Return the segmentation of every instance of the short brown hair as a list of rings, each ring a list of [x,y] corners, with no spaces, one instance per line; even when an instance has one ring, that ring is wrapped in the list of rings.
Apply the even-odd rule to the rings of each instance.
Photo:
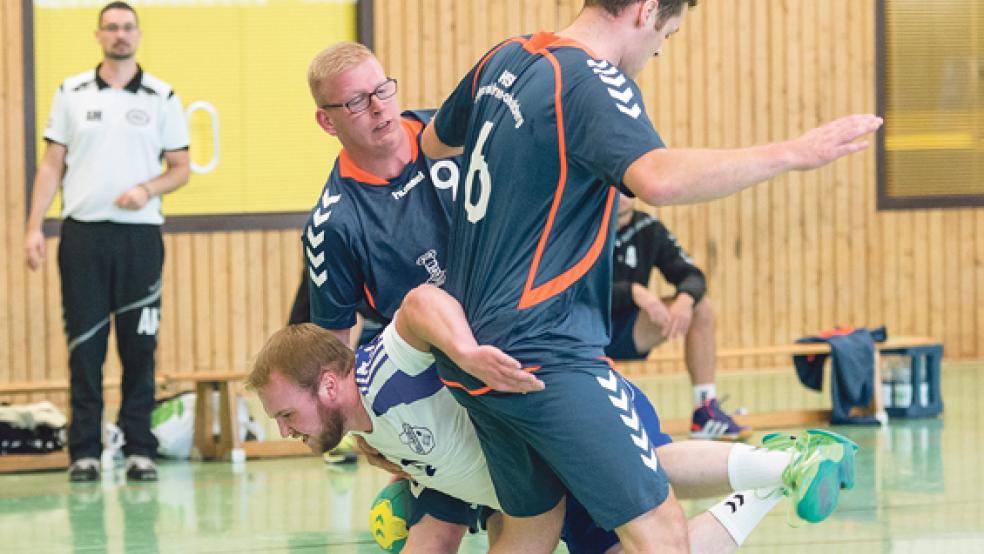
[[[104,15],[107,11],[115,9],[125,10],[133,13],[136,22],[139,26],[139,18],[134,8],[127,3],[122,1],[113,1],[106,5],[100,10],[97,23],[101,27],[103,14]]]
[[[341,41],[319,52],[310,63],[307,76],[311,94],[318,106],[328,103],[327,99],[320,96],[322,84],[333,77],[374,56],[370,49],[359,43],[348,41]]]
[[[269,383],[272,372],[277,372],[295,384],[310,391],[316,391],[322,374],[326,370],[334,373],[340,377],[346,377],[352,371],[354,364],[354,353],[337,339],[332,333],[312,323],[304,323],[296,325],[290,325],[274,333],[268,340],[257,356],[252,369],[245,380],[246,387],[253,391],[264,387]]]
[[[685,6],[696,7],[698,0],[659,0],[659,6],[657,22],[657,27],[661,26],[670,18],[680,14]],[[617,17],[626,8],[643,0],[585,0],[585,7],[601,7],[610,14]]]

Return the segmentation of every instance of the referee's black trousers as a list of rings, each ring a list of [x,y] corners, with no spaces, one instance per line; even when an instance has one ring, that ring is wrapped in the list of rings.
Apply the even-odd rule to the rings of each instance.
[[[124,454],[154,456],[158,444],[150,429],[150,416],[154,406],[154,370],[160,312],[161,278],[164,252],[160,226],[101,222],[81,222],[68,218],[63,223],[58,255],[61,278],[64,323],[68,342],[71,391],[71,423],[69,429],[69,449],[72,460],[87,457],[99,457],[102,449],[103,375],[111,315],[115,325],[118,352],[122,363],[122,400],[117,421],[125,436]]]

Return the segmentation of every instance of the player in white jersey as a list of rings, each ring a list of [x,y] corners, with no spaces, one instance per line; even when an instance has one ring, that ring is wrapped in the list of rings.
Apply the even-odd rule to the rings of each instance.
[[[499,508],[482,450],[467,413],[437,377],[434,356],[415,347],[402,337],[410,337],[413,342],[419,342],[404,319],[399,323],[387,326],[377,338],[355,352],[355,380],[361,395],[363,406],[371,422],[371,431],[353,431],[418,483],[470,503]],[[496,363],[513,364],[512,358],[501,354],[495,356]]]
[[[472,504],[498,508],[498,503],[480,446],[467,414],[438,379],[428,343],[406,328],[399,315],[378,338],[353,353],[326,330],[309,323],[288,326],[274,334],[260,352],[245,383],[257,392],[268,414],[277,421],[282,435],[300,438],[317,454],[333,449],[347,432],[359,435],[416,481],[417,509],[408,522],[414,528],[406,547],[408,552],[455,552],[466,527],[474,524],[477,514]],[[439,343],[456,346],[451,355],[462,364],[492,370],[518,367],[518,363],[496,349],[477,345],[466,324],[460,326]]]
[[[257,392],[268,414],[277,421],[282,435],[300,438],[318,454],[334,447],[347,431],[360,436],[384,457],[391,467],[409,475],[416,484],[412,489],[417,498],[407,522],[411,528],[405,552],[455,552],[467,527],[483,523],[472,504],[499,509],[499,503],[476,432],[468,416],[438,379],[430,349],[433,344],[463,367],[507,370],[519,367],[518,362],[494,347],[478,345],[466,323],[460,305],[440,289],[425,285],[409,292],[394,320],[377,339],[352,353],[328,331],[312,324],[291,325],[273,335],[258,355],[246,384]],[[816,521],[827,517],[836,505],[840,488],[853,486],[853,471],[834,483],[818,483],[810,477],[822,463],[853,468],[853,448],[850,442],[808,431],[801,442],[774,439],[782,448],[755,449],[746,445],[733,445],[723,460],[715,458],[725,445],[689,441],[661,446],[660,459],[674,487],[701,496],[741,490],[690,521],[690,543],[697,551],[724,552],[735,549],[783,496],[791,496],[798,514]],[[603,552],[618,547],[615,534],[597,528],[571,498],[567,516],[586,519],[569,527],[565,537],[572,552]],[[660,430],[654,411],[648,419],[643,405],[653,410],[639,390],[633,400],[654,443],[670,442]],[[493,540],[498,528],[498,517],[488,520]],[[825,443],[823,453],[816,445]]]

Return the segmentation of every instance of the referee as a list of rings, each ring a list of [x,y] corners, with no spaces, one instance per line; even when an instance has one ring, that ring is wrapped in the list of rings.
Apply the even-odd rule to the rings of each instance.
[[[143,71],[134,59],[141,37],[136,11],[124,2],[111,2],[100,10],[96,37],[105,55],[96,68],[64,80],[56,93],[44,137],[48,145],[35,177],[31,211],[26,228],[25,247],[28,267],[36,271],[46,257],[42,223],[60,184],[62,192],[62,225],[58,256],[71,377],[70,481],[90,481],[98,479],[103,408],[102,369],[107,350],[110,316],[114,315],[119,355],[123,365],[122,400],[117,423],[125,435],[126,475],[129,480],[157,480],[157,470],[152,460],[158,444],[150,429],[150,415],[154,405],[154,369],[159,321],[163,256],[161,196],[184,185],[189,177],[188,129],[180,102],[170,85]]]

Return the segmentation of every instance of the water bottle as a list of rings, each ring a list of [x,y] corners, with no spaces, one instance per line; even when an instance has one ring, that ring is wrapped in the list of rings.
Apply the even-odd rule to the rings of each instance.
[[[889,408],[893,407],[893,390],[896,379],[896,358],[892,356],[884,356],[882,360],[881,376],[882,400],[885,408]]]
[[[930,405],[929,392],[929,385],[927,373],[927,363],[925,362],[920,365],[918,374],[919,392],[919,405],[925,407]]]
[[[101,456],[101,465],[103,471],[110,471],[114,469],[117,459],[122,459],[122,448],[125,443],[125,439],[122,431],[119,427],[112,423],[107,422],[104,426],[104,447]]]
[[[912,405],[913,400],[912,379],[912,371],[909,363],[905,363],[896,369],[896,381],[894,385],[893,407],[898,408],[907,408]]]

